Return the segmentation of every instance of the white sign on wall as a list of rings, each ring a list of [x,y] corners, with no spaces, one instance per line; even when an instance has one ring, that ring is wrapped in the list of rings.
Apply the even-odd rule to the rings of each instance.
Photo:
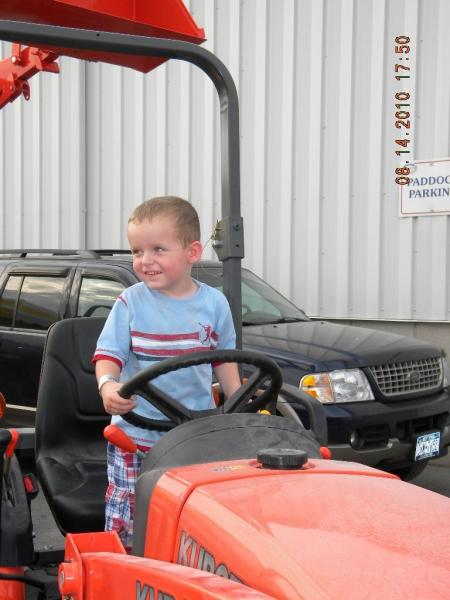
[[[450,158],[444,158],[442,159],[419,161],[414,161],[415,168],[411,168],[409,176],[409,184],[401,185],[399,190],[400,202],[400,217],[407,217],[423,215],[427,216],[440,215],[450,215]]]

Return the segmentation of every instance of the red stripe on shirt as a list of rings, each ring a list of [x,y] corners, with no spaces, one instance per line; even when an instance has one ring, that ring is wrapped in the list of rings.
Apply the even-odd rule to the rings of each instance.
[[[96,353],[93,357],[91,362],[94,364],[98,361],[101,360],[108,360],[116,364],[122,369],[123,365],[123,363],[118,359],[109,355],[107,355]]]
[[[205,351],[210,350],[215,348],[211,346],[205,346],[183,349],[150,349],[143,347],[133,346],[133,353],[139,353],[157,356],[176,356],[181,355],[186,353],[190,353],[200,351]]]
[[[131,331],[131,336],[141,337],[147,339],[159,341],[176,341],[189,339],[194,340],[199,340],[199,333],[197,332],[190,333],[170,334],[156,334],[146,333],[138,331]]]

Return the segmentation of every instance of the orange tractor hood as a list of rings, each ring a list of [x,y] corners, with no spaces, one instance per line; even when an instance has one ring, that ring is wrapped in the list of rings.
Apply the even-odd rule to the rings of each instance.
[[[199,44],[205,40],[204,30],[197,26],[181,0],[3,0],[0,4],[0,19],[83,29],[104,31],[181,40]],[[46,46],[45,49],[60,55],[64,55],[87,60],[101,61],[131,67],[146,73],[166,60],[161,58],[129,56],[102,52]]]
[[[448,598],[450,586],[450,542],[445,524],[450,520],[450,499],[403,482],[393,476],[357,464],[310,460],[305,469],[294,471],[276,471],[263,469],[254,461],[236,461],[176,469],[163,475],[152,497],[145,555],[214,572],[240,581],[273,597],[291,599],[334,599],[387,598]],[[165,526],[168,543],[165,549],[152,544],[151,534],[160,539]],[[174,511],[161,513],[160,508],[168,502]],[[176,540],[175,546],[170,546],[169,539]]]

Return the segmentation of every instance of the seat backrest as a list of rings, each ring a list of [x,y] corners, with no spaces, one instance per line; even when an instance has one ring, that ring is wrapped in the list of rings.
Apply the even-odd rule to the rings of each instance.
[[[38,393],[36,425],[36,459],[43,452],[70,454],[74,453],[79,456],[96,454],[99,443],[103,448],[105,444],[102,435],[103,428],[108,424],[110,418],[106,415],[98,392],[95,375],[95,368],[92,362],[97,340],[104,324],[105,318],[82,318],[66,319],[53,324],[49,329],[44,352]]]
[[[92,359],[97,340],[106,319],[92,317],[68,319],[57,322],[48,330],[41,371],[37,405],[35,450],[37,470],[41,485],[57,522],[64,531],[88,531],[103,519],[106,482],[106,442],[103,437],[103,429],[111,419],[105,412],[98,392]],[[86,527],[80,520],[88,520]]]

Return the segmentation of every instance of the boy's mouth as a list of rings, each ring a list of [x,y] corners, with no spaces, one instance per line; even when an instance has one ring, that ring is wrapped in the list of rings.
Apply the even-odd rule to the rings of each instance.
[[[154,276],[162,274],[162,271],[146,271],[143,273],[147,276]]]

